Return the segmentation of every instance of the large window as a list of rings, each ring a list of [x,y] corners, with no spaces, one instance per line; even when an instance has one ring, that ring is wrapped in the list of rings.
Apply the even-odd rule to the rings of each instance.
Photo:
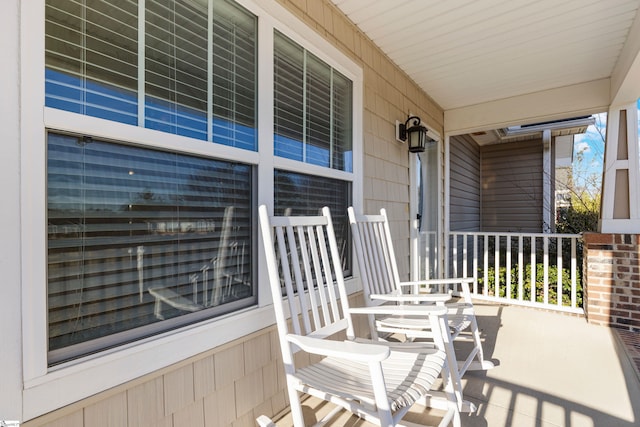
[[[48,140],[48,248],[49,346],[51,363],[111,345],[212,316],[253,302],[252,270],[251,166],[121,145],[78,137],[49,133]],[[156,325],[163,320],[171,325]]]
[[[166,333],[182,327],[206,330],[209,323],[228,322],[230,315],[259,303],[255,222],[256,204],[273,202],[277,213],[286,209],[294,215],[317,213],[322,206],[330,206],[347,271],[351,266],[346,208],[353,202],[354,175],[354,80],[361,85],[361,71],[323,40],[300,36],[301,26],[283,25],[281,34],[273,17],[261,21],[265,43],[258,43],[258,15],[230,0],[45,0],[45,121],[47,172],[47,280],[46,299],[48,364],[60,369],[69,361],[149,337],[144,343],[190,334]],[[269,66],[259,69],[258,59],[269,57]],[[259,94],[275,102],[258,105]],[[335,63],[325,50],[341,58]]]

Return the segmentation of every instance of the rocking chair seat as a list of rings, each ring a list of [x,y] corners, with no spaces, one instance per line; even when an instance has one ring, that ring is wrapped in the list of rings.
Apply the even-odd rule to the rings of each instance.
[[[367,406],[375,406],[375,399],[369,364],[351,359],[326,358],[308,367],[299,369],[295,376],[299,382],[296,387],[299,391],[314,395],[321,393],[322,397],[326,399],[326,394],[349,401],[355,401]],[[396,351],[392,350],[388,358],[382,361],[382,368],[385,373],[385,382],[391,410],[395,412],[402,408],[409,407],[430,391],[439,375],[447,355],[442,351],[434,350],[432,354]]]
[[[431,331],[431,326],[428,318],[421,316],[389,316],[376,320],[376,327],[379,332],[394,333],[398,333],[405,334],[413,338],[428,338],[432,336]],[[448,314],[449,324],[453,334],[457,336],[460,332],[468,328],[472,320],[470,315],[466,314]]]

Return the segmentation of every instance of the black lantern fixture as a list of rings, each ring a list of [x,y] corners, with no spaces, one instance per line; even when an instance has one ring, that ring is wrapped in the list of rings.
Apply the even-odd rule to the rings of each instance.
[[[398,124],[398,138],[404,142],[408,141],[409,151],[413,153],[424,152],[427,142],[433,142],[434,140],[427,135],[427,128],[421,124],[421,119],[416,116],[410,116],[404,124]],[[413,121],[410,127],[409,125],[409,121]]]

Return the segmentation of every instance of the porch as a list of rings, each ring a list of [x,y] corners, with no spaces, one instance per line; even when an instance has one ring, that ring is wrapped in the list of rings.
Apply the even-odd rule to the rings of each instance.
[[[626,350],[619,333],[614,329],[589,324],[582,316],[570,315],[527,307],[478,302],[476,311],[483,336],[485,353],[499,366],[489,372],[468,372],[463,380],[465,398],[476,404],[477,412],[463,418],[463,426],[521,427],[568,426],[578,427],[601,426],[636,426],[640,421],[640,376],[631,359],[633,350],[638,357],[638,345],[629,344]],[[318,419],[331,408],[310,398],[304,405],[309,424]],[[329,425],[365,426],[369,424],[343,414]],[[274,418],[279,427],[292,426],[290,415],[288,410]],[[412,422],[430,423],[428,414],[416,413],[406,418]],[[465,352],[464,344],[456,343],[456,350]]]

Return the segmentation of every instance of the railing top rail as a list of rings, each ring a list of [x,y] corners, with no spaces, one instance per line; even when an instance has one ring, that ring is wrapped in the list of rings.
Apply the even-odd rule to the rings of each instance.
[[[491,232],[479,231],[475,232],[467,231],[451,231],[446,234],[452,235],[485,236],[485,235],[492,236],[502,236],[521,237],[560,238],[576,238],[581,239],[583,234],[552,233],[525,233],[503,232]]]

